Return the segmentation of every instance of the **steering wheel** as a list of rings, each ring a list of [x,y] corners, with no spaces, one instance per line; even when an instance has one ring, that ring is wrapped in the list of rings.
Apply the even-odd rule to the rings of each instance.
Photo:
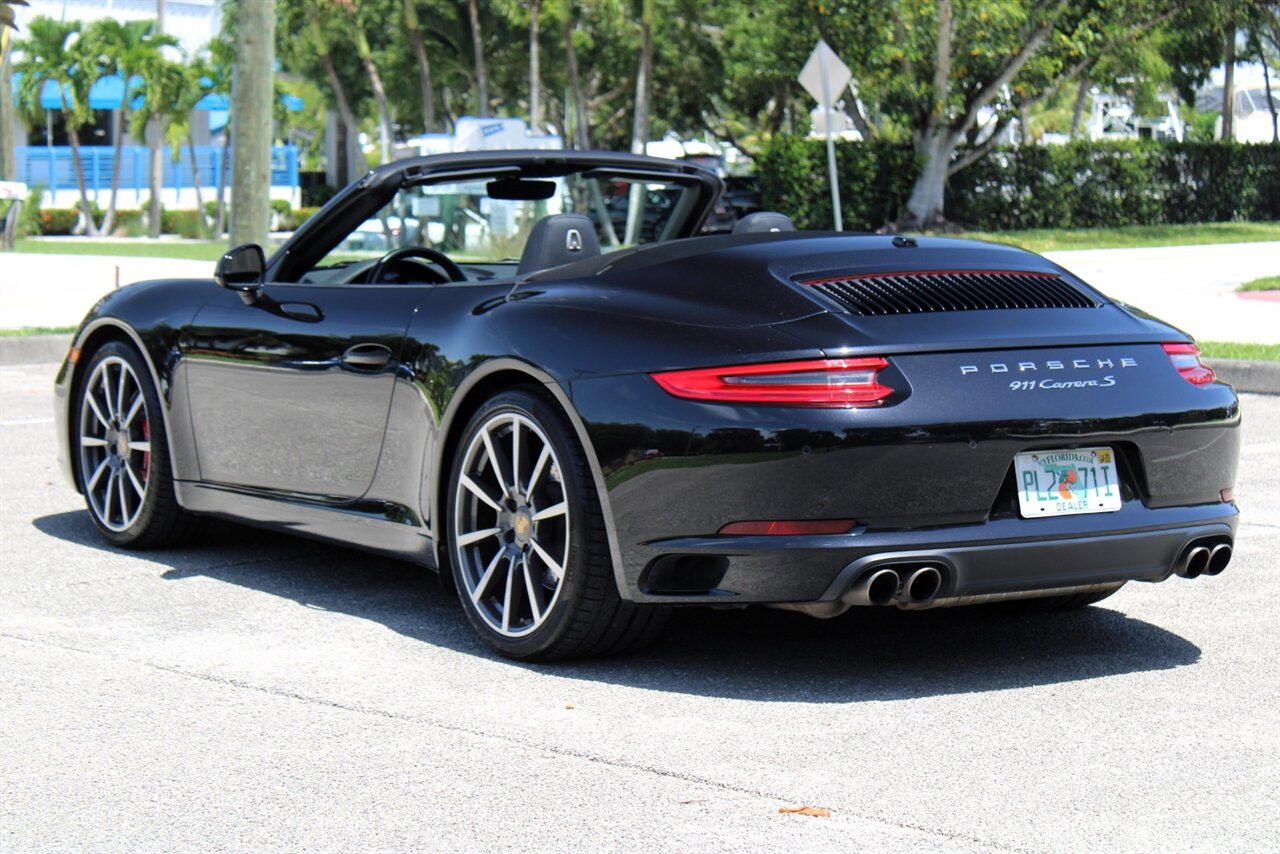
[[[384,269],[390,265],[402,260],[412,258],[422,258],[442,269],[447,277],[444,281],[466,281],[466,275],[456,263],[443,253],[437,250],[425,247],[413,246],[396,248],[387,253],[374,265],[366,281],[370,283],[378,283]]]

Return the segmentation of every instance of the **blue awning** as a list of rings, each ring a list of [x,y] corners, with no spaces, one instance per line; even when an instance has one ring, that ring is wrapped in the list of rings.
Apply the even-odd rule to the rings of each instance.
[[[121,108],[125,90],[124,81],[121,75],[109,75],[99,79],[91,86],[89,94],[89,107],[95,110],[111,110]],[[49,79],[42,89],[40,103],[43,109],[60,110],[62,106],[58,84]],[[213,111],[228,111],[230,106],[229,99],[225,94],[211,93],[206,95],[197,102],[194,109]],[[144,87],[141,77],[133,76],[130,82],[130,92],[134,94],[129,107],[136,109],[142,105],[142,97],[138,92]],[[303,107],[303,99],[292,95],[281,95],[280,100],[289,112],[300,112]],[[18,96],[21,79],[21,74],[13,74],[14,97]],[[70,92],[68,88],[65,94],[70,101]]]

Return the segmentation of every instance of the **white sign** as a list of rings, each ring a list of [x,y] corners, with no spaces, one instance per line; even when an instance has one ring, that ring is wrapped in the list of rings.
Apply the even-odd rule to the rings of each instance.
[[[822,105],[829,106],[835,103],[852,78],[852,72],[824,40],[820,40],[801,71],[798,79],[804,89]],[[826,86],[824,91],[824,76]]]
[[[834,228],[838,232],[843,230],[836,162],[830,117],[830,112],[838,94],[848,85],[852,77],[850,70],[824,40],[819,40],[798,78],[803,87],[818,101],[824,114],[827,155],[832,197]]]

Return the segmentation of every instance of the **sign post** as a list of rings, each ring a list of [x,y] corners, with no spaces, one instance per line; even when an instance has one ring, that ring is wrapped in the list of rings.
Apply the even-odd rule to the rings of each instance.
[[[851,71],[825,41],[820,39],[803,68],[798,79],[807,92],[815,98],[821,106],[825,132],[834,217],[835,231],[843,231],[837,173],[831,123],[832,106],[835,93],[842,91],[852,78]]]

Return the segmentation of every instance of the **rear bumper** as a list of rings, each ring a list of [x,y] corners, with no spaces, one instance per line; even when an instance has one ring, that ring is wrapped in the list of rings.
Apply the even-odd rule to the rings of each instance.
[[[751,537],[691,537],[652,541],[629,551],[643,569],[629,592],[634,601],[700,604],[833,602],[841,599],[858,579],[877,566],[924,562],[939,566],[944,574],[938,600],[1168,578],[1178,558],[1192,541],[1211,536],[1234,541],[1239,513],[1232,503],[1152,510],[1132,503],[1116,513],[1029,520],[1009,519],[941,528],[887,531],[858,530],[841,536]],[[711,588],[694,590],[699,572],[713,577],[724,570]],[[691,578],[682,587],[679,570],[687,566]],[[682,565],[672,560],[673,556],[690,556]]]

